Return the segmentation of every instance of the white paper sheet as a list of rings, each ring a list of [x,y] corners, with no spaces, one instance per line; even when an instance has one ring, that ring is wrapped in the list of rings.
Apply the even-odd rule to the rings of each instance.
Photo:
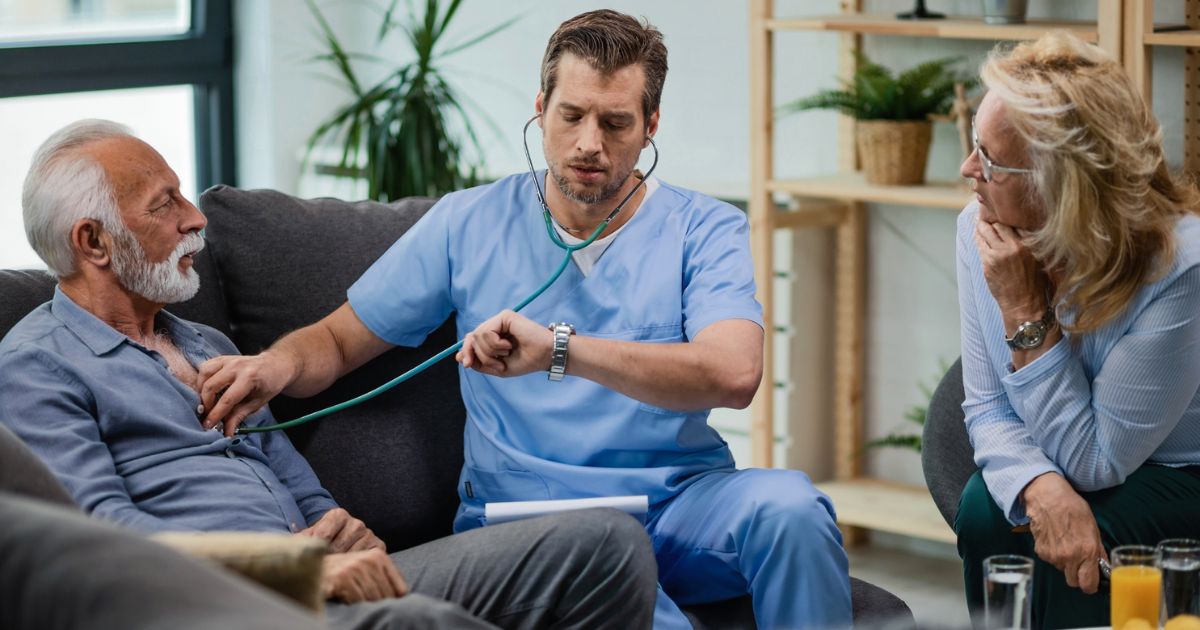
[[[602,507],[614,508],[630,514],[643,521],[648,508],[648,497],[644,495],[633,495],[571,499],[504,502],[490,502],[485,504],[485,522],[490,525],[566,511]]]

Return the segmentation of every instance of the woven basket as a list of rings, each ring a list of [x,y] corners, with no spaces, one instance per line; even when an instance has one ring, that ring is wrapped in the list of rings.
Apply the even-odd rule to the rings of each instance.
[[[923,183],[931,139],[932,123],[925,121],[859,120],[856,126],[857,147],[867,182],[878,185],[918,185]]]

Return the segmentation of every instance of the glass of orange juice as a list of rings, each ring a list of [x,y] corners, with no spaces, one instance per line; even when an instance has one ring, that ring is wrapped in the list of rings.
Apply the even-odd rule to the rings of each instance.
[[[1144,621],[1151,628],[1158,628],[1160,620],[1162,575],[1158,563],[1158,555],[1154,547],[1142,545],[1127,545],[1114,548],[1110,554],[1113,567],[1111,578],[1111,620],[1113,630],[1123,630],[1128,622],[1136,619]]]

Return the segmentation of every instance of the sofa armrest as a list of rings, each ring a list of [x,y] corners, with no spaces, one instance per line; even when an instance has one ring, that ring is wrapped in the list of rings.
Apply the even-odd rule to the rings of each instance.
[[[199,533],[171,532],[153,535],[151,539],[190,556],[212,561],[261,585],[319,614],[323,611],[324,599],[321,592],[322,563],[328,549],[325,541],[309,537],[286,534],[238,532],[207,532]]]

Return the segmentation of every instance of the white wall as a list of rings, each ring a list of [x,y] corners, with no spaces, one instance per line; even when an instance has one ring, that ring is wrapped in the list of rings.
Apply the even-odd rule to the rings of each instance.
[[[579,0],[494,2],[466,0],[455,23],[452,40],[465,39],[517,14],[523,16],[514,25],[477,47],[446,60],[444,68],[467,97],[497,125],[498,132],[480,123],[488,173],[499,175],[524,169],[519,129],[531,113],[545,39],[562,20],[602,5],[648,18],[664,32],[670,56],[658,142],[663,154],[658,173],[666,180],[716,195],[745,198],[749,179],[748,110],[748,9],[744,3],[728,0],[669,0],[596,3]],[[901,419],[906,408],[923,400],[917,383],[935,384],[940,361],[951,362],[958,356],[957,300],[953,281],[954,213],[943,210],[879,206],[871,209],[867,385],[868,434],[873,437],[913,428]],[[241,185],[299,191],[298,159],[308,134],[344,97],[340,92],[317,79],[315,66],[303,60],[320,50],[313,25],[301,3],[295,0],[242,0],[237,3],[239,174]],[[828,301],[832,251],[827,234],[818,230],[779,236],[778,268],[789,269],[792,278],[776,281],[783,295],[791,295],[779,314],[791,314],[791,333],[781,336],[779,374],[792,380],[790,387],[777,393],[780,433],[791,431],[791,441],[776,448],[784,461],[821,477],[829,472],[830,347],[831,317]],[[780,103],[835,85],[837,36],[823,33],[788,33],[777,36],[776,97]],[[789,178],[836,171],[836,115],[815,111],[782,119],[777,124],[776,175]],[[987,43],[867,36],[865,50],[870,56],[897,68],[948,54],[964,54],[975,67],[989,48]],[[1155,92],[1156,109],[1163,122],[1169,155],[1177,165],[1181,159],[1182,85],[1159,79]],[[889,451],[870,454],[867,466],[877,475],[919,484],[919,459],[910,452]],[[929,166],[931,179],[954,179],[961,155],[953,128],[939,125]],[[367,51],[375,29],[353,3],[330,6],[329,12],[341,34]],[[1089,0],[1030,0],[1030,17],[1095,18],[1095,3]],[[724,427],[740,461],[748,464],[747,413],[718,411],[713,423]],[[781,15],[827,14],[838,11],[837,0],[777,0]],[[1182,51],[1166,50],[1154,53],[1157,76],[1182,76]],[[979,14],[979,0],[932,0],[929,8],[955,14]],[[910,0],[867,1],[870,11],[893,12],[912,7]],[[1178,5],[1161,3],[1160,21],[1181,19]],[[384,52],[398,64],[408,60],[402,48]],[[538,138],[530,137],[536,158]]]

